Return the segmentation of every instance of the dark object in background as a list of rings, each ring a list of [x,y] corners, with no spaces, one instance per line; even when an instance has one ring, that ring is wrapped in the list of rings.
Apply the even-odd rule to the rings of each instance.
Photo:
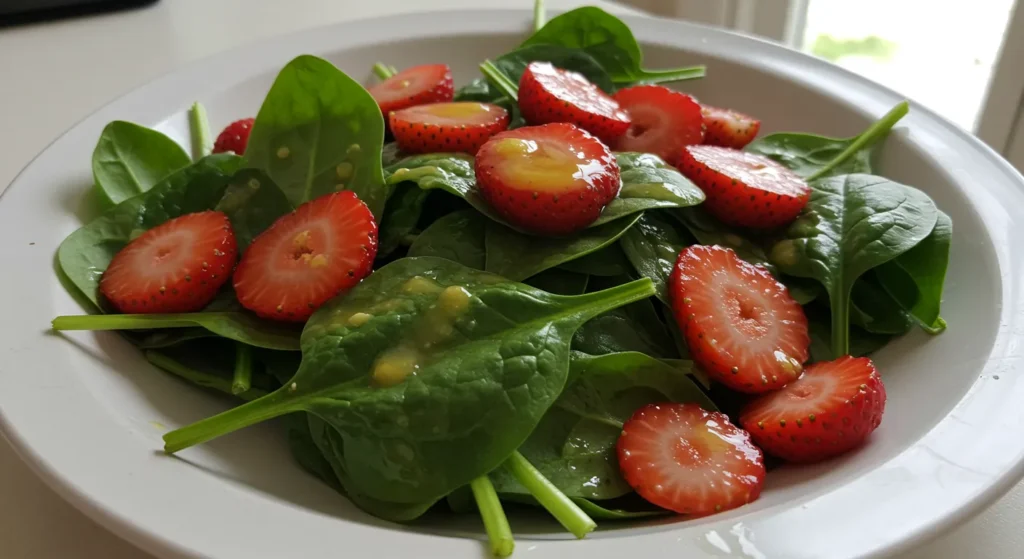
[[[0,0],[0,27],[72,17],[97,13],[138,7],[154,3],[159,0]]]

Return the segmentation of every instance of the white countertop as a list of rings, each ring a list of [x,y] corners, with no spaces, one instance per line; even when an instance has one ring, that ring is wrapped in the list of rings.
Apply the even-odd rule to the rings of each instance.
[[[509,6],[506,0],[433,0],[429,3],[412,0],[372,0],[359,2],[330,0],[164,0],[156,5],[140,10],[17,28],[0,28],[0,170],[0,190],[6,187],[24,165],[65,129],[111,99],[155,77],[207,55],[273,35],[336,22],[416,10],[496,7]],[[55,495],[21,462],[4,440],[0,441],[0,556],[6,559],[93,558],[113,559],[144,558],[148,556],[104,530]],[[1024,485],[1020,485],[977,518],[920,548],[904,555],[904,559],[1010,558],[1024,556],[1024,533],[1018,525],[1024,514]],[[551,8],[568,8],[585,3],[577,0],[547,0]],[[586,3],[608,7],[608,3],[591,1]]]

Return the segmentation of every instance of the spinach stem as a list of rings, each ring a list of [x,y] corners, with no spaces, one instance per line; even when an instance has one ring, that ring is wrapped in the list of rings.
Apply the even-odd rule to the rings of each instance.
[[[533,19],[533,28],[534,32],[538,31],[543,28],[546,22],[546,13],[544,0],[535,0],[534,4]]]
[[[652,282],[649,278],[643,278],[603,290],[582,295],[564,296],[572,300],[582,308],[580,309],[589,319],[600,314],[639,300],[654,296],[656,291]],[[587,304],[590,299],[594,303]]]
[[[832,338],[831,342],[833,357],[835,360],[845,355],[849,354],[849,320],[848,316],[849,308],[849,289],[846,297],[836,297],[841,302],[837,305],[833,305],[832,312],[832,323],[831,327]]]
[[[505,75],[492,61],[488,59],[483,62],[480,66],[481,71],[490,82],[493,85],[507,97],[515,101],[518,99],[518,85]]]
[[[216,375],[197,370],[174,359],[164,353],[152,350],[144,352],[145,357],[150,363],[167,372],[182,378],[191,383],[227,394],[233,395],[246,400],[252,400],[267,394],[257,389],[249,389],[240,393],[234,392],[232,383],[226,379]]]
[[[172,454],[192,446],[197,445],[241,429],[301,409],[296,404],[296,398],[292,395],[294,384],[284,387],[264,396],[222,413],[167,433],[163,436],[165,453]]]
[[[596,523],[581,508],[562,492],[517,451],[510,456],[505,465],[513,475],[531,494],[536,500],[570,532],[580,539],[596,528]]]
[[[236,342],[236,355],[231,388],[231,392],[236,395],[250,390],[251,386],[253,359],[250,346],[246,344]]]
[[[852,157],[858,152],[880,140],[888,133],[899,120],[909,112],[909,105],[906,100],[898,104],[879,120],[858,136],[849,146],[822,168],[807,178],[809,182],[825,175]]]
[[[191,314],[166,314],[162,315],[132,314],[110,314],[108,315],[81,315],[59,316],[52,321],[52,328],[59,331],[70,330],[128,330],[170,328],[177,328],[195,326],[196,322]]]
[[[392,77],[398,73],[397,68],[378,62],[373,66],[372,70],[375,75],[382,80],[386,80]]]
[[[493,485],[486,474],[473,480],[470,486],[489,538],[492,552],[496,557],[507,557],[511,555],[514,549],[514,541],[508,521]]]
[[[706,67],[702,65],[668,70],[644,70],[640,79],[645,83],[654,84],[665,83],[703,78],[706,73]],[[633,83],[637,79],[625,79],[616,83]]]
[[[190,126],[193,160],[199,160],[212,152],[213,144],[213,140],[205,107],[200,102],[195,102],[191,108],[190,113]]]

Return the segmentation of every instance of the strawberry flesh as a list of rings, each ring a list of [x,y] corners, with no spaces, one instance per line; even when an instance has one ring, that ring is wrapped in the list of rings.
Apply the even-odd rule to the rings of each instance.
[[[201,310],[212,300],[222,285],[230,278],[237,257],[237,244],[227,216],[221,212],[207,211],[177,217],[147,231],[127,245],[116,254],[103,274],[99,285],[100,293],[119,311],[125,313],[183,313]]]
[[[837,456],[858,446],[880,425],[886,401],[885,387],[872,361],[868,358],[845,356],[833,361],[816,363],[807,367],[799,379],[778,391],[762,395],[747,404],[740,414],[740,423],[750,432],[756,443],[769,453],[789,461],[798,462],[814,462]]]
[[[408,68],[367,90],[377,102],[386,118],[390,112],[418,105],[451,101],[454,94],[453,78],[450,67],[443,64],[430,64]]]
[[[683,174],[703,190],[706,196],[704,207],[717,218],[730,225],[755,228],[772,228],[791,223],[806,205],[810,197],[810,187],[803,179],[785,167],[763,156],[723,147],[703,145],[685,147],[677,166]]]
[[[377,247],[377,227],[371,212],[352,191],[342,191],[323,196],[299,206],[296,210],[280,218],[255,239],[243,255],[234,276],[234,285],[239,303],[264,318],[298,322],[306,320],[316,309],[343,290],[351,288],[370,272]]]
[[[461,152],[473,154],[493,135],[507,128],[510,120],[508,112],[497,105],[473,102],[455,102],[421,105],[393,112],[389,116],[390,128],[401,151],[411,153]]]
[[[693,358],[711,378],[741,392],[754,393],[777,389],[797,379],[809,354],[810,341],[806,317],[801,306],[789,296],[787,289],[762,267],[751,264],[739,258],[733,250],[716,246],[694,245],[681,251],[669,281],[669,294],[676,319],[680,325]]]
[[[518,104],[523,117],[529,124],[570,123],[589,132],[609,144],[626,132],[630,124],[629,116],[618,103],[579,73],[560,69],[547,62],[534,62],[529,64],[519,83]]]
[[[243,155],[246,149],[249,138],[254,121],[254,118],[244,118],[231,123],[219,134],[215,141],[212,153],[221,153],[232,152],[239,155]]]
[[[481,147],[477,154],[475,168],[478,189],[482,197],[509,223],[528,232],[543,235],[565,235],[581,230],[596,220],[606,205],[617,196],[620,185],[620,173],[615,158],[605,145],[588,133],[571,124],[557,123],[540,126],[519,128],[497,134]]]
[[[735,508],[756,500],[761,493],[766,473],[762,451],[752,443],[749,434],[733,425],[723,413],[706,411],[695,404],[649,404],[636,411],[623,427],[617,446],[620,470],[627,483],[642,497],[653,504],[683,514],[703,516]]]
[[[704,123],[699,104],[690,96],[661,86],[645,85],[626,88],[615,93],[614,98],[631,117],[631,125],[624,135],[618,138],[614,146],[617,151],[654,153],[671,164],[677,163],[683,147],[687,145],[701,144],[704,139]]]
[[[752,141],[756,136],[760,127],[760,121],[737,111],[707,105],[703,105],[701,109],[706,130],[704,144],[741,149]]]

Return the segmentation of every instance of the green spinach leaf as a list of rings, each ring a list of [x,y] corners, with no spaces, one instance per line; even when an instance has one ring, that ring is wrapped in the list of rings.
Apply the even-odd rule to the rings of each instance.
[[[691,239],[667,220],[655,213],[646,213],[622,238],[620,244],[628,259],[639,274],[652,280],[656,287],[658,299],[668,304],[666,286],[680,252],[684,247],[692,244]]]
[[[633,268],[622,249],[619,243],[616,243],[568,262],[559,265],[558,268],[583,274],[598,276],[626,276],[633,273]]]
[[[882,286],[903,309],[910,313],[923,328],[930,333],[937,334],[945,329],[945,322],[939,315],[952,235],[952,222],[948,215],[939,211],[935,227],[929,235],[915,247],[876,269],[877,277]]]
[[[224,212],[228,216],[235,236],[240,254],[249,246],[253,239],[268,228],[279,218],[292,211],[293,207],[286,196],[266,174],[256,169],[240,169],[231,179],[222,197],[214,209]]]
[[[570,48],[557,45],[534,45],[519,48],[496,58],[492,61],[502,72],[514,82],[518,84],[528,65],[532,62],[548,62],[559,68],[576,72],[584,76],[589,81],[604,91],[613,92],[615,88],[613,81],[603,66],[593,57],[584,50],[576,48]]]
[[[855,281],[851,291],[850,304],[850,323],[863,328],[870,333],[900,335],[909,331],[914,325],[913,319],[879,284],[876,277],[875,269],[867,272]]]
[[[147,191],[170,174],[190,164],[191,160],[187,152],[175,142],[160,132],[125,121],[113,121],[104,128],[92,156],[92,168],[95,187],[101,198],[114,205]]]
[[[699,207],[676,210],[667,212],[683,225],[701,245],[717,245],[733,249],[741,259],[753,264],[762,266],[775,275],[778,275],[774,266],[769,262],[766,254],[760,243],[762,239],[755,241],[751,237],[757,233],[742,230],[725,224],[715,218]]]
[[[622,352],[638,352],[657,357],[670,358],[677,355],[672,333],[660,317],[651,300],[643,300],[613,310],[598,316],[585,323],[575,334],[572,343],[572,350],[591,355],[600,355]],[[631,278],[624,276],[614,278],[592,277],[589,289],[598,290],[628,283]]]
[[[413,257],[428,256],[444,258],[481,271],[485,268],[485,234],[488,220],[471,208],[452,213],[438,219],[419,235],[409,248],[408,256]]]
[[[399,184],[387,202],[379,229],[379,236],[377,258],[389,255],[402,245],[415,230],[421,216],[429,191],[418,188],[412,185]]]
[[[832,337],[830,319],[827,313],[823,313],[813,309],[808,309],[807,313],[809,333],[811,340],[810,349],[810,362],[822,362],[834,360],[831,343]],[[869,356],[886,345],[893,339],[891,335],[873,334],[853,325],[849,329],[849,354],[857,357],[862,356]]]
[[[617,153],[616,160],[620,169],[622,186],[617,197],[606,206],[601,215],[590,227],[597,226],[627,215],[646,210],[662,208],[681,208],[700,204],[704,199],[704,193],[688,179],[653,154]]]
[[[558,268],[552,268],[531,277],[523,282],[529,285],[547,292],[562,295],[578,295],[586,292],[589,279],[588,275],[569,271]]]

